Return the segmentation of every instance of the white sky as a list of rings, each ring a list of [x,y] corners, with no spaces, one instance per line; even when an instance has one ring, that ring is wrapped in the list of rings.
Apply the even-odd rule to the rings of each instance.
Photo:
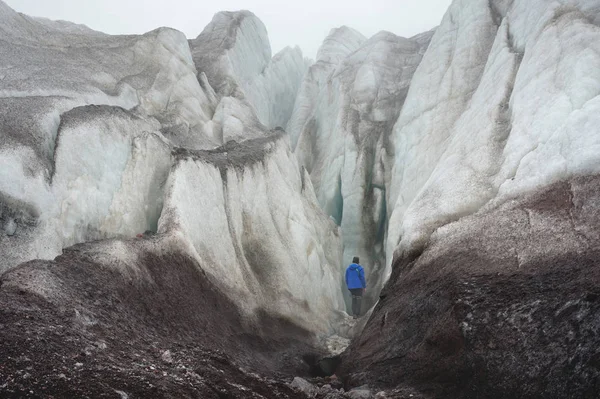
[[[93,29],[112,34],[144,33],[162,26],[172,27],[185,33],[188,38],[195,38],[218,11],[247,9],[255,13],[266,25],[274,54],[288,45],[299,45],[307,57],[315,58],[317,50],[330,29],[343,25],[349,26],[369,37],[381,30],[387,30],[402,36],[409,37],[428,30],[439,24],[452,0],[294,0],[95,0],[3,0],[17,11],[30,15],[71,21],[84,24]]]

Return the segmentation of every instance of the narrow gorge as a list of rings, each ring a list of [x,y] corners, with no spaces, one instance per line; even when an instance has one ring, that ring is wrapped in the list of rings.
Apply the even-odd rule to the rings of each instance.
[[[74,23],[36,18],[19,13],[0,1],[0,398],[114,397],[119,398],[592,398],[600,391],[600,49],[600,1],[594,0],[454,0],[438,27],[408,39],[383,31],[369,38],[346,26],[332,29],[312,61],[296,46],[273,54],[265,25],[251,11],[219,12],[195,40],[166,27],[140,35],[108,35]],[[368,281],[361,318],[353,320],[343,274],[355,255],[360,257]]]

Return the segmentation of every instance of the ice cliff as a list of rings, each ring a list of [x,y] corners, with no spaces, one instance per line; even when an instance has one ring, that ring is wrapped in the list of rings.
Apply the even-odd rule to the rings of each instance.
[[[341,226],[344,246],[343,255],[344,264],[349,264],[354,256],[359,256],[363,265],[368,265],[366,275],[373,290],[368,290],[366,306],[374,304],[385,277],[385,241],[387,225],[387,201],[389,182],[388,159],[394,159],[394,150],[391,138],[392,128],[404,103],[410,82],[433,33],[427,33],[411,39],[402,38],[388,32],[381,32],[368,40],[352,29],[344,27],[332,31],[320,49],[316,63],[310,67],[300,90],[288,128],[297,158],[310,174],[321,206]]]
[[[322,332],[333,331],[337,323],[343,318],[344,306],[341,295],[340,280],[342,282],[339,228],[318,208],[308,174],[296,165],[283,131],[279,130],[268,136],[239,144],[232,141],[216,150],[202,151],[181,150],[176,153],[173,168],[166,185],[166,199],[159,225],[159,233],[177,235],[190,244],[190,251],[216,283],[237,300],[247,314],[262,312],[287,315],[305,328]]]
[[[391,276],[363,334],[347,352],[348,372],[358,385],[373,379],[401,382],[433,391],[435,397],[496,397],[500,396],[583,397],[600,378],[593,366],[594,347],[599,342],[597,297],[588,297],[600,280],[598,269],[597,176],[600,171],[600,138],[597,127],[600,121],[600,4],[596,1],[455,1],[450,7],[415,72],[403,106],[391,136],[395,154],[390,163],[386,265]],[[573,341],[561,341],[563,336],[574,336]]]
[[[308,65],[299,48],[286,48],[272,58],[270,45],[265,26],[255,15],[248,11],[239,12],[223,12],[216,15],[211,22],[196,39],[190,41],[190,46],[195,63],[207,81],[217,92],[216,114],[213,127],[215,131],[214,135],[220,136],[222,142],[237,138],[259,137],[263,135],[261,128],[255,125],[262,125],[268,128],[285,127],[290,118],[298,89]]]
[[[348,263],[354,255],[359,255],[369,267],[369,279],[376,288],[369,299],[373,303],[382,284],[389,278],[393,257],[419,253],[426,245],[431,234],[443,225],[570,177],[598,173],[598,136],[591,127],[597,124],[599,84],[597,47],[598,5],[596,1],[542,2],[512,1],[487,1],[465,2],[456,0],[452,4],[437,30],[407,39],[383,32],[367,40],[348,29],[335,30],[325,41],[316,63],[311,66],[300,90],[288,129],[298,160],[310,172],[321,207],[341,226],[344,239],[344,262]]]
[[[524,193],[576,175],[598,173],[599,137],[591,126],[598,124],[600,84],[598,46],[598,29],[599,7],[596,1],[538,2],[523,1],[499,2],[478,1],[470,2],[455,1],[448,11],[412,81],[405,106],[394,128],[396,154],[392,175],[389,209],[391,216],[388,243],[388,260],[392,257],[394,248],[399,244],[402,252],[421,248],[436,228],[479,210],[487,204],[497,204]]]
[[[204,272],[235,301],[247,318],[265,315],[287,318],[315,333],[329,333],[343,314],[340,241],[338,228],[318,207],[309,176],[295,161],[285,136],[269,128],[287,124],[306,64],[299,49],[286,49],[272,59],[265,26],[249,12],[219,13],[197,40],[189,42],[180,32],[164,28],[139,36],[110,36],[73,24],[35,19],[17,13],[0,2],[1,100],[0,182],[2,234],[0,238],[1,272],[35,258],[51,259],[73,244],[101,239],[135,237],[138,233],[155,232],[181,240],[187,256],[204,265]]]

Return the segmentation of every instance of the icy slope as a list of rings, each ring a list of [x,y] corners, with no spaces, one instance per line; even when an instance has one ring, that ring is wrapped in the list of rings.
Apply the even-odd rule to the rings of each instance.
[[[449,9],[413,79],[404,107],[394,129],[395,158],[391,182],[392,189],[389,199],[388,266],[395,248],[399,245],[398,255],[406,255],[423,247],[434,229],[483,208],[575,175],[592,174],[600,171],[600,139],[596,127],[600,121],[600,30],[597,25],[600,17],[600,7],[596,1],[535,2],[520,0],[510,2],[466,1],[456,0]]]
[[[221,286],[242,308],[245,314],[261,315],[259,311],[286,318],[310,331],[321,333],[330,332],[340,318],[344,309],[341,285],[341,247],[338,228],[318,207],[308,175],[295,162],[284,134],[281,130],[271,136],[240,143],[231,142],[214,151],[178,151],[173,169],[168,180],[165,206],[159,224],[159,233],[176,235],[190,244],[190,251],[217,285]]]
[[[426,34],[414,39],[405,39],[384,31],[367,40],[349,28],[341,28],[331,32],[319,52],[319,60],[310,68],[295,105],[295,111],[288,126],[291,139],[297,142],[295,151],[300,163],[309,171],[320,203],[324,209],[341,226],[344,243],[343,261],[346,265],[357,254],[366,268],[369,285],[367,305],[373,304],[383,283],[385,263],[384,242],[387,219],[386,212],[386,192],[388,185],[387,158],[394,155],[389,136],[403,104],[413,74],[420,61],[431,34]]]
[[[216,91],[221,102],[226,107],[234,110],[226,120],[216,124],[215,131],[220,132],[223,125],[239,125],[237,137],[246,138],[259,137],[261,133],[260,128],[256,129],[244,125],[249,123],[236,115],[251,113],[257,116],[259,122],[268,128],[285,127],[291,115],[297,91],[308,66],[299,48],[286,48],[271,58],[271,50],[265,26],[255,15],[248,11],[224,12],[216,14],[211,22],[196,39],[190,41],[190,46],[197,69],[206,75],[207,81]]]

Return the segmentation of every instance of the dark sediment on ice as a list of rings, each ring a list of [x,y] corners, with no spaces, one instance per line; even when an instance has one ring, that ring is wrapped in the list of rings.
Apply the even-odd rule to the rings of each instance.
[[[294,398],[305,397],[286,385],[294,375],[307,374],[309,367],[302,362],[302,356],[313,351],[310,335],[286,321],[261,315],[259,324],[245,320],[230,300],[211,283],[197,263],[186,255],[160,250],[158,243],[165,237],[156,236],[126,241],[108,241],[77,245],[68,249],[53,261],[31,261],[0,276],[0,397],[119,397],[119,391],[133,397],[150,397],[247,398],[257,393],[270,397]]]
[[[346,377],[349,387],[368,382],[384,388],[411,386],[432,397],[510,397],[531,398],[594,397],[600,390],[600,230],[600,177],[594,176],[556,184],[543,191],[460,220],[443,228],[434,235],[425,251],[415,259],[396,259],[393,273],[362,335],[354,340],[344,355],[341,373]]]

